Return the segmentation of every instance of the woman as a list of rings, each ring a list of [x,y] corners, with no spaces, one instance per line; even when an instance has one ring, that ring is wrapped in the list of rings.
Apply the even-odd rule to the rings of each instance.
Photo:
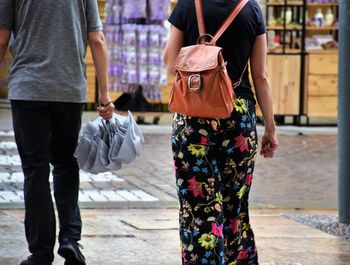
[[[267,47],[265,26],[260,8],[255,0],[250,0],[217,42],[217,46],[223,47],[223,53],[231,80],[238,80],[244,70],[242,83],[234,89],[237,97],[234,103],[234,110],[228,119],[211,119],[187,117],[179,114],[174,115],[172,142],[179,202],[180,206],[180,235],[182,250],[182,264],[224,264],[229,265],[248,264],[257,265],[258,261],[253,232],[250,226],[248,211],[248,196],[252,180],[258,139],[256,129],[255,99],[249,80],[249,70],[244,68],[249,60],[258,103],[264,118],[265,130],[262,140],[260,153],[265,157],[273,157],[278,147],[273,111],[271,93],[267,77],[266,60]],[[164,59],[169,71],[173,72],[172,66],[182,46],[195,45],[199,35],[195,10],[194,0],[178,0],[169,20],[172,25],[170,36],[164,54]],[[213,36],[239,0],[202,0],[206,32]]]

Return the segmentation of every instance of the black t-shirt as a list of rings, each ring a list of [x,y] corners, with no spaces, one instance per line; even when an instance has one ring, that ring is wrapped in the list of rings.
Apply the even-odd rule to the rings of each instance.
[[[224,58],[227,62],[227,68],[232,82],[236,82],[241,75],[243,70],[249,59],[256,36],[263,34],[266,32],[264,19],[260,8],[256,0],[249,0],[249,2],[217,41],[216,45],[223,48],[223,54]],[[178,29],[184,32],[184,36],[185,46],[196,44],[199,35],[194,0],[179,0],[169,18],[169,22]],[[206,33],[214,35],[235,6],[239,0],[202,0],[204,18]],[[247,69],[243,76],[242,84],[235,89],[236,95],[241,97],[254,99],[254,97],[249,80],[249,72]]]

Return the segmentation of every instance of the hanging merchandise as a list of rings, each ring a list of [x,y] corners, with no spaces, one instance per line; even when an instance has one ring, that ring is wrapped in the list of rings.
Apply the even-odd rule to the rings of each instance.
[[[161,87],[167,83],[167,75],[166,68],[162,60],[162,53],[166,43],[168,32],[163,23],[168,17],[170,9],[170,0],[136,0],[132,1],[122,0],[106,0],[106,22],[105,29],[109,52],[109,70],[110,90],[120,92],[134,94],[142,87],[142,93],[145,98],[154,101],[161,101]]]
[[[149,0],[150,20],[157,21],[163,21],[167,19],[169,15],[170,5],[170,1],[165,0]]]
[[[122,17],[126,19],[126,20],[130,19],[134,19],[145,18],[147,17],[146,9],[147,5],[147,0],[136,0],[130,1],[124,0],[126,1],[118,1],[116,2],[121,2],[122,8]]]

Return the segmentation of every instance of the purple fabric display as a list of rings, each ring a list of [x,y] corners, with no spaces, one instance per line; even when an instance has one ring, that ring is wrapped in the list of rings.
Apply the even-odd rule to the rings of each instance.
[[[170,13],[170,0],[149,0],[150,20],[155,20],[159,21],[166,20],[168,17]]]
[[[109,85],[111,91],[123,92],[133,94],[137,92],[140,84],[142,88],[143,95],[148,99],[154,101],[161,101],[161,89],[163,85],[167,84],[167,75],[166,68],[162,61],[162,52],[166,44],[168,31],[163,25],[163,21],[168,17],[170,9],[170,0],[136,0],[132,1],[124,0],[106,0],[106,22],[105,29],[109,55]],[[146,18],[146,23],[141,24],[129,23],[132,21],[138,21],[137,18]],[[146,16],[148,10],[149,17]]]
[[[106,24],[113,24],[113,12],[114,0],[106,0],[105,7],[106,20]]]
[[[131,19],[146,18],[147,16],[146,10],[147,6],[147,1],[145,0],[135,0],[129,1],[131,0],[125,0],[124,2],[122,14],[123,14],[123,18],[127,19]]]

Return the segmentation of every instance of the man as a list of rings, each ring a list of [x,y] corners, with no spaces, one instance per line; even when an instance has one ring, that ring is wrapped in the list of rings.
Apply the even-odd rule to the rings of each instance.
[[[99,84],[99,104],[104,107],[98,111],[105,120],[111,119],[114,108],[107,87],[107,47],[98,13],[97,0],[0,0],[0,63],[3,58],[9,42],[11,31],[13,34],[10,43],[10,50],[13,56],[13,61],[9,72],[8,83],[16,142],[21,159],[24,176],[25,228],[26,237],[31,255],[20,265],[51,265],[54,258],[53,252],[55,241],[55,215],[50,190],[49,178],[50,164],[52,165],[54,194],[59,220],[59,245],[58,254],[65,258],[65,265],[86,264],[77,242],[81,237],[81,221],[78,203],[79,179],[79,171],[76,160],[73,156],[81,124],[83,104],[86,100],[86,67],[84,61],[87,41],[91,48]]]

